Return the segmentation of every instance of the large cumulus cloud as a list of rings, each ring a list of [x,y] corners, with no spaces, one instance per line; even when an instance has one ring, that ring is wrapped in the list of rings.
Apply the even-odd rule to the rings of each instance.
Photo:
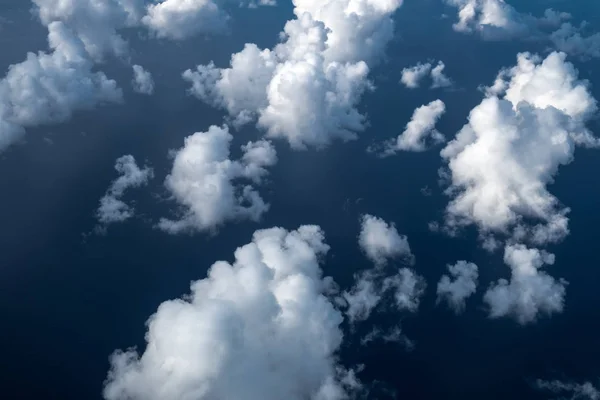
[[[242,147],[243,154],[239,160],[230,160],[230,143],[233,138],[226,125],[222,127],[212,126],[205,132],[198,132],[186,138],[184,147],[175,152],[173,167],[165,182],[166,187],[183,207],[180,219],[174,220],[163,218],[158,225],[166,231],[172,233],[214,230],[227,221],[245,219],[257,221],[269,207],[252,185],[260,183],[267,173],[266,167],[274,165],[277,160],[276,152],[270,142],[263,140],[248,143]]]
[[[576,145],[596,146],[597,142],[584,125],[596,110],[596,100],[591,96],[586,82],[577,80],[577,70],[565,60],[565,53],[552,53],[542,61],[537,55],[519,54],[517,67],[502,71],[485,99],[471,111],[468,123],[442,151],[442,157],[448,161],[450,185],[447,193],[453,198],[446,209],[446,227],[452,231],[473,224],[479,228],[482,238],[497,234],[520,241],[526,240],[538,245],[561,240],[568,234],[568,210],[545,187],[552,181],[560,166],[572,162]]]
[[[194,70],[186,70],[182,76],[192,84],[191,92],[204,101],[224,109],[237,125],[256,120],[258,126],[265,130],[268,136],[284,138],[295,148],[302,149],[309,146],[324,147],[334,139],[351,140],[365,128],[366,118],[357,107],[363,93],[372,87],[368,79],[369,66],[380,58],[393,33],[393,22],[390,16],[401,6],[402,0],[294,0],[296,19],[288,21],[284,29],[282,42],[269,51],[248,43],[241,52],[233,55],[229,68],[217,68],[212,64],[199,66]]]
[[[331,291],[332,280],[323,278],[319,261],[329,248],[325,242],[323,233],[318,226],[303,226],[291,233],[279,227],[255,232],[251,243],[236,249],[234,262],[218,261],[211,267],[206,278],[193,282],[190,294],[184,298],[163,302],[148,322],[147,345],[141,354],[134,350],[118,351],[111,356],[111,367],[104,392],[106,400],[176,400],[209,398],[270,400],[291,399],[340,400],[359,387],[351,372],[338,365],[336,355],[343,338],[340,327],[343,317],[325,294]]]

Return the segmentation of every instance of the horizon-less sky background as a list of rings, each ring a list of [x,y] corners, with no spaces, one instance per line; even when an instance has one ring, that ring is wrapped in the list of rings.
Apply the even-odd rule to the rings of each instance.
[[[163,301],[188,293],[190,281],[205,278],[207,270],[216,260],[232,260],[235,248],[250,242],[254,230],[276,226],[292,230],[305,223],[322,226],[331,250],[321,268],[344,289],[352,285],[354,272],[371,267],[357,245],[361,214],[369,213],[395,223],[400,233],[407,236],[416,261],[414,269],[427,280],[428,288],[417,314],[377,313],[355,331],[346,328],[340,358],[345,365],[364,364],[361,380],[376,387],[369,398],[438,399],[547,399],[549,394],[533,389],[535,379],[594,380],[600,376],[599,306],[600,256],[597,250],[600,157],[597,150],[578,148],[573,162],[561,168],[549,190],[570,209],[570,234],[563,242],[547,248],[556,255],[556,263],[546,268],[551,275],[568,280],[565,311],[523,327],[510,319],[488,319],[481,299],[489,283],[509,274],[500,252],[491,254],[480,248],[473,227],[454,238],[430,230],[427,223],[440,220],[448,200],[437,183],[441,146],[422,153],[401,153],[382,160],[366,152],[367,146],[399,135],[417,107],[439,98],[448,110],[436,126],[450,140],[466,122],[469,111],[484,97],[478,86],[492,84],[500,68],[514,65],[519,51],[547,54],[547,44],[524,41],[489,41],[452,31],[457,11],[437,1],[408,0],[394,16],[395,30],[384,60],[370,72],[376,89],[364,95],[359,108],[368,115],[369,125],[355,142],[336,142],[322,150],[293,151],[285,141],[275,141],[279,159],[260,192],[272,207],[259,222],[227,223],[214,234],[170,235],[153,227],[156,222],[174,210],[163,183],[173,164],[168,151],[182,147],[184,137],[222,123],[224,114],[187,94],[188,84],[180,77],[183,70],[214,60],[216,66],[226,66],[232,53],[239,52],[247,41],[268,48],[276,44],[284,23],[292,17],[292,5],[282,0],[277,6],[252,9],[231,7],[231,32],[227,35],[193,37],[182,41],[154,40],[134,29],[123,31],[129,42],[132,61],[152,72],[156,89],[151,97],[132,92],[130,66],[111,57],[97,66],[124,89],[124,103],[77,112],[69,122],[27,129],[26,141],[0,154],[0,314],[3,326],[0,335],[2,390],[6,399],[101,399],[103,383],[109,368],[108,356],[116,349],[144,348],[145,322]],[[114,160],[125,154],[133,154],[139,163],[153,166],[155,177],[144,190],[133,190],[124,197],[135,204],[137,217],[108,227],[107,235],[88,234],[95,228],[97,203],[116,176]],[[0,5],[0,70],[3,76],[9,65],[23,61],[27,52],[47,49],[46,30],[32,14],[29,1],[5,0]],[[480,281],[477,293],[467,301],[466,313],[457,316],[435,302],[435,286],[446,265],[465,259],[479,265]],[[407,89],[399,83],[403,68],[428,60],[444,60],[447,75],[456,83],[452,90]],[[509,1],[519,11],[541,15],[547,7],[571,13],[574,21],[588,20],[591,31],[600,31],[600,5],[590,1],[536,1]],[[399,343],[374,342],[362,347],[359,340],[375,326],[391,326],[402,321],[402,332],[416,344],[411,352]],[[600,59],[568,58],[591,84],[591,94],[600,99]],[[234,133],[232,149],[261,135],[252,125]],[[600,136],[597,120],[589,126]]]

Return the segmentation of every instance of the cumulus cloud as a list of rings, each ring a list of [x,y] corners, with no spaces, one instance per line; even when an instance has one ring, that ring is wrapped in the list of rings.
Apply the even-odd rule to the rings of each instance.
[[[118,351],[111,356],[111,367],[104,391],[106,400],[161,400],[202,398],[279,400],[286,399],[343,400],[361,387],[351,370],[347,370],[338,363],[336,355],[343,339],[340,327],[343,317],[326,296],[332,285],[331,279],[323,279],[319,261],[329,249],[318,226],[302,226],[298,230],[289,232],[279,227],[255,232],[251,243],[237,249],[233,264],[221,260],[212,265],[206,278],[191,283],[191,293],[183,298],[162,303],[148,321],[145,350],[140,354],[136,350]]]
[[[154,92],[154,82],[151,73],[139,65],[133,65],[133,70],[134,76],[132,82],[132,84],[134,91],[141,94],[150,95]]]
[[[486,40],[504,40],[517,39],[546,41],[553,45],[557,50],[585,58],[592,57],[600,57],[600,33],[585,35],[587,23],[583,23],[578,27],[566,21],[572,18],[570,14],[547,9],[542,17],[537,17],[519,12],[503,0],[446,0],[446,3],[458,9],[458,20],[454,25],[454,30],[466,33],[477,32]]]
[[[401,236],[397,231],[394,225],[371,215],[362,215],[361,220],[361,229],[358,240],[361,249],[369,260],[374,263],[374,267],[357,273],[354,278],[355,282],[350,289],[342,293],[342,301],[347,305],[346,313],[351,323],[367,320],[373,311],[385,297],[389,295],[396,311],[403,311],[416,312],[421,298],[425,290],[425,281],[410,268],[395,269],[385,268],[390,260],[397,259],[410,264],[415,262],[406,236]]]
[[[204,33],[218,34],[226,32],[229,16],[218,6],[221,1],[207,0],[165,0],[147,6],[146,15],[143,16],[142,23],[150,29],[157,37],[173,39],[184,39],[195,34]]]
[[[366,118],[357,108],[363,93],[373,87],[368,79],[369,65],[378,61],[393,34],[393,22],[390,16],[401,6],[402,0],[332,0],[321,2],[310,0],[294,0],[294,13],[297,18],[287,22],[280,43],[271,50],[262,50],[253,44],[247,44],[241,52],[233,55],[229,68],[217,68],[212,64],[199,66],[194,70],[184,71],[183,78],[191,83],[191,93],[208,103],[226,110],[235,125],[256,121],[269,137],[286,139],[294,149],[303,149],[310,146],[320,148],[326,146],[335,139],[352,140],[365,128]]]
[[[386,331],[376,327],[361,339],[361,345],[366,345],[372,342],[380,340],[384,342],[394,342],[402,344],[407,350],[411,350],[415,348],[415,343],[404,334],[400,326],[396,326]]]
[[[89,109],[103,103],[114,103],[122,101],[122,93],[114,80],[108,79],[104,73],[93,71],[93,65],[82,41],[71,29],[62,22],[53,22],[48,25],[48,39],[51,52],[29,53],[25,61],[10,66],[6,75],[0,82],[0,151],[22,137],[26,128],[46,124],[63,122],[69,119],[75,111]]]
[[[414,257],[411,252],[407,237],[399,234],[394,224],[385,222],[383,219],[367,214],[361,217],[361,230],[359,236],[359,245],[361,249],[372,262],[379,266],[385,265],[389,260],[397,258],[403,258],[412,262]]]
[[[198,132],[186,138],[184,146],[176,152],[171,172],[165,180],[166,187],[184,208],[182,216],[178,220],[161,219],[159,227],[170,233],[177,233],[195,231],[212,231],[227,221],[246,219],[258,221],[269,207],[252,185],[258,185],[267,174],[266,168],[278,162],[275,150],[270,142],[263,140],[248,143],[242,147],[243,154],[239,160],[230,160],[230,143],[233,138],[226,125],[222,127],[212,126],[205,132]]]
[[[538,56],[524,53],[518,55],[518,64],[513,68],[501,71],[493,87],[488,89],[488,96],[471,111],[468,123],[442,151],[442,157],[448,161],[450,186],[447,193],[453,198],[446,209],[446,227],[451,231],[475,223],[483,237],[498,234],[520,241],[528,240],[537,245],[559,241],[568,234],[568,210],[547,189],[547,184],[552,182],[560,166],[572,161],[576,145],[597,146],[597,141],[586,128],[585,124],[597,108],[595,99],[590,94],[586,82],[577,80],[577,70],[565,60],[565,53],[551,53],[543,62]]]
[[[434,89],[439,88],[443,88],[452,86],[452,80],[444,74],[445,64],[440,60],[437,65],[431,70],[432,88]]]
[[[444,274],[437,285],[437,303],[444,302],[457,314],[463,312],[465,308],[467,299],[476,292],[478,277],[478,268],[476,264],[463,261],[458,261],[456,264],[447,266],[450,276]]]
[[[448,87],[452,85],[451,79],[446,76],[444,72],[445,68],[445,64],[440,60],[435,67],[430,63],[419,63],[414,66],[406,68],[402,70],[401,83],[410,89],[415,89],[420,87],[422,80],[429,76],[432,82],[430,87],[433,89]]]
[[[125,221],[134,215],[134,209],[121,200],[122,197],[127,189],[132,188],[140,187],[148,183],[149,180],[153,178],[153,169],[147,166],[140,169],[136,163],[135,158],[131,155],[125,155],[117,159],[114,167],[120,176],[112,182],[105,195],[101,198],[99,207],[96,214],[100,224],[99,229],[104,230],[108,224]]]
[[[418,63],[417,65],[410,67],[404,68],[402,71],[401,81],[407,88],[414,89],[420,87],[421,82],[425,77],[429,75],[432,69],[431,63]]]
[[[600,400],[600,391],[590,382],[585,382],[581,384],[569,382],[564,382],[557,380],[551,381],[537,380],[535,386],[541,390],[550,392],[555,395],[560,396],[561,399],[580,400]]]
[[[428,104],[420,107],[415,110],[410,121],[406,126],[405,130],[394,140],[385,143],[381,156],[387,156],[392,155],[399,151],[406,151],[421,152],[426,150],[428,146],[426,142],[428,138],[432,144],[436,144],[444,142],[445,138],[440,132],[435,129],[436,124],[446,110],[445,104],[440,100],[435,100]]]
[[[489,307],[489,314],[490,318],[512,317],[521,324],[525,324],[535,321],[539,315],[549,315],[562,312],[564,305],[564,300],[567,282],[563,279],[557,280],[539,269],[545,264],[552,265],[555,260],[554,255],[537,249],[531,249],[519,244],[505,246],[504,261],[511,269],[511,280],[501,279],[487,290],[484,296],[484,300]]]

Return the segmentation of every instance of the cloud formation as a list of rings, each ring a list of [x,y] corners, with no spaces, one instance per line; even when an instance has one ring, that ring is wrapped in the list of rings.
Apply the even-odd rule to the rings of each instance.
[[[382,266],[392,259],[402,258],[408,260],[412,263],[414,257],[411,252],[407,237],[399,234],[394,224],[385,222],[384,220],[372,215],[366,214],[361,217],[361,228],[359,236],[359,245],[361,249],[369,259],[377,266]]]
[[[297,18],[286,22],[281,43],[271,49],[260,50],[255,44],[247,44],[242,51],[232,56],[229,68],[217,68],[212,64],[199,66],[194,70],[188,70],[183,73],[183,78],[192,84],[191,93],[207,103],[225,110],[236,126],[254,121],[265,131],[268,137],[286,139],[293,148],[324,147],[334,140],[352,140],[365,128],[366,118],[357,108],[363,93],[373,87],[368,79],[369,65],[378,61],[393,34],[393,23],[391,16],[402,4],[402,0],[331,0],[320,2],[309,0],[294,0],[294,13]]]
[[[159,223],[160,228],[170,233],[178,233],[196,231],[213,231],[227,221],[248,219],[257,222],[269,207],[252,185],[259,185],[267,174],[266,168],[278,162],[275,150],[270,142],[263,140],[248,143],[242,147],[243,154],[239,160],[230,160],[230,143],[233,138],[227,126],[212,126],[205,132],[198,132],[186,138],[184,146],[175,153],[173,167],[165,182],[167,188],[184,209],[180,218],[176,220],[162,218]]]
[[[400,151],[407,151],[420,152],[425,151],[428,147],[428,139],[431,144],[437,144],[445,142],[445,136],[435,129],[435,126],[446,110],[445,104],[440,100],[435,100],[428,104],[415,109],[411,119],[402,133],[394,140],[389,141],[385,143],[381,156],[387,156],[392,155]]]
[[[151,73],[139,65],[133,65],[132,69],[133,69],[134,76],[132,81],[132,85],[135,92],[142,94],[149,95],[153,94],[154,90],[154,82]]]
[[[447,193],[453,198],[446,209],[446,228],[452,232],[467,225],[476,224],[483,238],[496,234],[509,237],[517,241],[529,241],[537,245],[560,241],[568,234],[568,210],[547,190],[546,185],[552,182],[560,166],[572,162],[576,145],[597,146],[597,141],[586,128],[585,124],[597,109],[595,99],[591,96],[586,82],[578,80],[577,71],[572,64],[565,62],[565,53],[551,53],[543,61],[536,55],[520,53],[515,67],[501,71],[494,85],[488,89],[486,98],[471,111],[468,123],[440,153],[448,162],[450,186]]]
[[[402,71],[401,83],[410,89],[415,89],[420,87],[422,80],[428,76],[430,76],[432,89],[442,88],[452,86],[452,80],[444,74],[445,64],[440,60],[437,65],[434,67],[432,63],[419,63],[414,66],[405,68]]]
[[[569,382],[564,382],[557,380],[552,381],[536,380],[536,387],[541,390],[550,392],[558,396],[562,399],[579,400],[600,400],[600,391],[590,382],[585,382],[581,384]],[[564,397],[568,395],[568,398]]]
[[[336,353],[344,339],[339,326],[344,318],[325,295],[332,289],[332,279],[324,278],[318,262],[329,250],[319,226],[303,226],[292,232],[279,228],[256,231],[251,243],[236,249],[234,264],[223,261],[216,262],[210,269],[207,277],[192,283],[191,293],[183,298],[162,303],[148,321],[147,346],[143,353],[132,350],[115,352],[111,358],[111,367],[104,391],[106,400],[164,400],[201,398],[275,400],[285,399],[342,400],[361,387],[351,371],[338,364]]]
[[[554,255],[537,249],[531,249],[519,244],[505,246],[504,261],[511,269],[511,280],[501,279],[487,290],[483,298],[489,309],[490,318],[511,317],[521,324],[526,324],[535,321],[539,315],[549,316],[553,314],[562,312],[563,308],[567,282],[563,279],[557,280],[539,269],[545,264],[550,265],[554,264],[555,259]]]
[[[450,5],[458,8],[458,20],[453,26],[456,31],[466,33],[478,32],[484,40],[509,40],[516,39],[546,41],[553,45],[556,50],[584,58],[595,57],[600,57],[600,33],[584,35],[588,23],[584,22],[578,27],[568,22],[571,18],[570,14],[549,9],[545,10],[544,15],[540,17],[521,13],[503,0],[444,0]]]
[[[467,299],[476,292],[478,280],[478,268],[476,264],[463,261],[458,261],[456,264],[447,266],[450,276],[443,275],[437,285],[437,303],[444,302],[457,314],[462,313],[465,309]]]
[[[122,197],[127,189],[140,187],[147,184],[149,180],[154,177],[153,169],[147,166],[140,169],[136,163],[135,158],[131,155],[125,155],[117,159],[114,167],[120,176],[112,182],[105,195],[101,198],[99,207],[96,214],[99,222],[99,229],[104,230],[107,225],[118,222],[122,222],[130,218],[134,215],[134,209],[121,200]]]

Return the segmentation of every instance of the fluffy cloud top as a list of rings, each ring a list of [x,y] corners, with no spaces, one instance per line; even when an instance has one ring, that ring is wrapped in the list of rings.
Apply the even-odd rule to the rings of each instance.
[[[461,32],[477,32],[486,40],[534,39],[550,42],[557,50],[585,58],[592,57],[600,57],[600,33],[585,36],[584,32],[587,25],[584,21],[578,28],[567,21],[571,18],[571,14],[558,12],[552,9],[547,9],[542,17],[536,17],[518,12],[514,7],[502,0],[444,0],[450,5],[458,8],[458,22],[454,24],[454,30]]]
[[[396,140],[385,143],[385,147],[382,153],[382,157],[394,154],[399,151],[409,151],[419,152],[427,150],[427,139],[429,138],[433,144],[445,142],[445,138],[440,132],[435,129],[436,124],[446,110],[445,104],[440,100],[435,100],[428,104],[420,107],[415,110],[403,133],[398,136]]]
[[[161,228],[171,233],[214,230],[226,221],[243,219],[258,220],[269,207],[251,184],[259,184],[268,171],[264,168],[274,165],[277,161],[276,152],[270,142],[263,140],[248,143],[242,147],[243,154],[240,160],[230,160],[230,143],[232,138],[227,127],[212,126],[205,132],[198,132],[186,138],[184,147],[178,150],[175,156],[172,171],[166,178],[165,185],[175,198],[186,209],[179,220],[162,219],[159,224]]]
[[[134,209],[121,200],[121,198],[127,189],[132,188],[139,187],[146,184],[154,176],[152,168],[146,166],[140,169],[136,163],[135,158],[131,155],[124,155],[116,160],[115,169],[120,175],[116,180],[112,182],[105,195],[101,198],[99,207],[97,211],[97,217],[102,228],[109,224],[117,222],[121,222],[132,217],[134,213]]]
[[[506,264],[510,266],[512,274],[510,282],[502,278],[485,293],[484,300],[489,307],[489,314],[491,318],[512,317],[521,324],[525,324],[535,321],[538,315],[549,315],[562,312],[564,305],[564,300],[567,282],[563,280],[556,280],[544,272],[538,270],[545,264],[553,264],[555,259],[554,255],[537,249],[530,249],[522,245],[508,245],[505,249],[504,260]]]
[[[62,22],[51,22],[48,26],[48,39],[51,52],[29,53],[25,61],[10,66],[7,74],[0,82],[0,151],[22,137],[25,128],[43,124],[58,123],[68,120],[76,110],[89,109],[101,103],[118,102],[122,101],[122,93],[114,80],[108,79],[104,73],[94,71],[92,62],[82,40]]]
[[[451,309],[457,314],[464,311],[466,303],[466,299],[475,293],[477,287],[478,273],[478,268],[476,264],[463,261],[458,261],[455,265],[447,265],[450,276],[444,274],[437,285],[437,302],[446,302]]]
[[[432,89],[448,87],[452,85],[452,81],[444,74],[445,64],[440,60],[435,67],[430,63],[419,63],[414,66],[405,68],[402,70],[401,83],[410,89],[415,89],[420,87],[421,81],[429,75],[432,82],[431,87]]]
[[[341,400],[347,398],[348,391],[359,387],[351,372],[345,371],[337,362],[335,355],[342,342],[342,333],[339,326],[344,318],[324,294],[331,290],[331,280],[322,278],[319,260],[329,249],[318,226],[302,226],[298,230],[289,232],[279,227],[255,232],[251,243],[237,249],[233,265],[222,260],[212,265],[206,278],[192,283],[191,294],[184,298],[163,302],[148,322],[147,347],[141,355],[134,350],[114,352],[104,394],[106,400],[160,400],[209,398],[220,399],[277,400],[286,399]]]
[[[151,95],[154,91],[154,82],[151,73],[139,65],[133,65],[133,69],[134,75],[132,82],[133,89],[138,93],[142,94]]]
[[[577,80],[577,70],[566,61],[564,53],[552,53],[542,62],[539,57],[525,53],[519,54],[517,67],[502,71],[485,99],[470,112],[469,121],[441,153],[448,162],[451,184],[448,192],[453,198],[446,210],[446,224],[450,231],[471,224],[478,225],[483,236],[493,233],[508,235],[517,240],[529,240],[536,244],[560,241],[568,234],[567,208],[562,207],[557,199],[547,190],[546,185],[551,182],[559,167],[572,161],[576,144],[596,145],[597,141],[585,127],[585,123],[596,109],[596,102],[589,92],[586,82]]]
[[[247,44],[241,52],[233,55],[229,68],[220,69],[211,64],[183,72],[183,77],[192,84],[191,92],[204,101],[226,110],[236,125],[255,121],[271,137],[285,138],[293,148],[302,149],[309,146],[324,147],[334,139],[351,140],[365,128],[365,117],[357,108],[362,94],[372,86],[368,80],[369,64],[377,61],[394,32],[391,16],[403,3],[399,0],[294,0],[296,19],[288,21],[284,29],[281,42],[271,50],[262,50],[252,44]]]
[[[370,260],[377,265],[381,266],[386,264],[388,260],[396,258],[404,258],[412,262],[413,258],[408,241],[407,237],[399,234],[393,222],[389,224],[382,219],[371,215],[366,214],[361,217],[361,230],[359,236],[359,245],[361,249]]]

